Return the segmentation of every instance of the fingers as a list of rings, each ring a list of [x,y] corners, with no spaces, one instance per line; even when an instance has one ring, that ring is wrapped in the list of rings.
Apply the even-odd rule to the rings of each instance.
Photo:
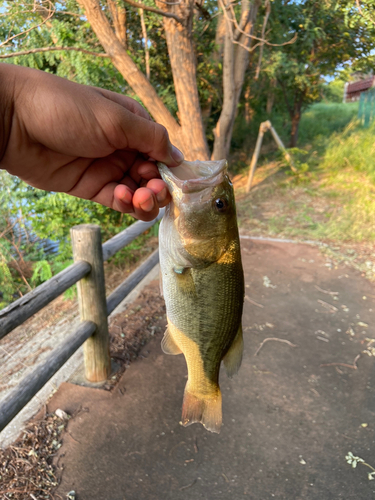
[[[166,185],[164,181],[160,179],[151,179],[147,184],[147,189],[151,190],[155,196],[159,208],[165,207],[171,200],[171,196]],[[134,200],[133,203],[134,205]]]
[[[145,221],[150,221],[157,217],[159,209],[167,205],[171,199],[169,192],[164,182],[160,179],[153,179],[148,182],[146,187],[140,187],[134,192],[127,186],[121,184],[116,187],[114,191],[114,195],[113,208],[121,212],[129,213],[138,219]]]

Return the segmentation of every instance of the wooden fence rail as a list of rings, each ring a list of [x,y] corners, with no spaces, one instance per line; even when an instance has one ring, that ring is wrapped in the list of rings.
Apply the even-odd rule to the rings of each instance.
[[[78,283],[81,322],[76,330],[46,358],[45,362],[24,378],[0,403],[0,432],[77,350],[84,343],[85,373],[87,380],[98,382],[106,379],[109,375],[110,363],[108,325],[108,316],[159,261],[158,249],[105,299],[105,294],[103,261],[107,260],[162,218],[164,211],[161,211],[158,217],[150,222],[137,222],[102,245],[99,226],[89,225],[74,226],[71,231],[75,263],[28,294],[11,304],[0,312],[0,339],[40,310],[74,284]]]

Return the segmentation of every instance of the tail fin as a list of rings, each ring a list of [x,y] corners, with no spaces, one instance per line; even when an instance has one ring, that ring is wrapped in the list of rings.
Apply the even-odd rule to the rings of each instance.
[[[210,395],[205,395],[197,394],[185,389],[182,411],[182,419],[181,423],[183,426],[187,426],[197,422],[201,422],[206,429],[219,434],[222,422],[222,398],[220,389],[217,385],[217,389]]]

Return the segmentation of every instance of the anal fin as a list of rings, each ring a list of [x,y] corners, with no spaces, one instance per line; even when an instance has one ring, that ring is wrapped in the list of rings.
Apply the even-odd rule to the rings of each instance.
[[[168,328],[165,331],[164,336],[161,342],[161,347],[163,351],[165,354],[176,355],[183,353],[174,340]]]
[[[159,289],[161,297],[164,298],[163,288],[163,284],[162,275],[161,267],[159,267]]]
[[[242,326],[240,326],[236,335],[227,353],[223,359],[224,365],[228,376],[231,377],[238,372],[241,365],[243,353],[243,337]]]

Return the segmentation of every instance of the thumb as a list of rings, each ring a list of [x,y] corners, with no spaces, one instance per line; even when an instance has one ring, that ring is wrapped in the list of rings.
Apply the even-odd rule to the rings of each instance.
[[[148,155],[152,159],[165,163],[167,166],[172,167],[179,165],[184,159],[183,153],[175,146],[170,141],[167,129],[162,125],[151,120],[146,112],[142,107],[143,113],[139,112],[138,108],[130,109],[129,102],[122,97],[116,95],[116,101],[112,98],[111,100],[117,108],[117,119],[121,133],[116,135],[114,142],[116,149],[132,149]],[[112,121],[110,129],[114,126]]]
[[[170,141],[167,129],[161,124],[148,120],[142,119],[141,128],[136,131],[138,137],[142,142],[137,149],[141,152],[146,154],[151,158],[157,161],[159,161],[165,164],[169,167],[174,167],[180,164],[184,159],[184,154],[174,145]],[[129,143],[129,148],[135,147],[129,142]],[[130,140],[137,140],[134,136]]]

